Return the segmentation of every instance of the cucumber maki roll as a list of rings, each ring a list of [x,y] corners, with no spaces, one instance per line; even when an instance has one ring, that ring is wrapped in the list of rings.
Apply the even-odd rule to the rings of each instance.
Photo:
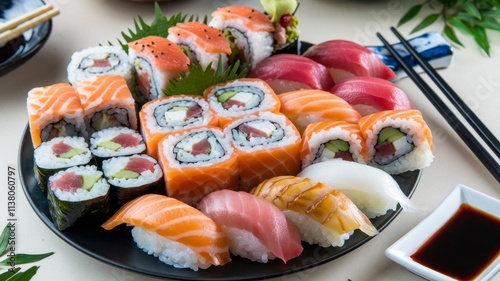
[[[145,153],[146,149],[146,146],[142,136],[138,131],[125,127],[113,127],[94,132],[91,136],[90,141],[90,149],[99,164],[101,164],[103,160],[113,157]]]
[[[159,193],[163,183],[163,173],[155,158],[143,153],[142,155],[138,155],[115,157],[105,160],[102,166],[104,174],[111,186],[113,202],[119,205],[123,204],[142,195],[149,193]]]
[[[56,227],[62,231],[74,225],[77,221],[81,220],[85,217],[93,215],[103,215],[107,213],[109,209],[109,192],[110,186],[103,176],[103,172],[98,170],[96,166],[91,165],[79,166],[69,168],[58,172],[49,178],[49,186],[47,194],[50,214]]]
[[[59,171],[73,166],[86,165],[92,163],[92,155],[88,145],[83,137],[69,137],[57,137],[47,142],[44,142],[34,150],[35,168],[35,175],[39,186],[44,192],[46,191],[49,177]]]

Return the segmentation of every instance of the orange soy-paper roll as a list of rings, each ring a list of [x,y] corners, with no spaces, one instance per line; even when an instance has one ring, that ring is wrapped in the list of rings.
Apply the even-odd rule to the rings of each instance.
[[[216,126],[218,121],[217,117],[210,108],[208,104],[203,97],[191,95],[178,95],[176,96],[166,97],[160,98],[150,101],[143,105],[139,113],[139,117],[141,126],[141,130],[146,143],[147,153],[158,160],[158,142],[168,134],[177,133],[186,130],[199,127]]]
[[[216,127],[206,127],[187,130],[177,133],[169,134],[160,141],[158,147],[158,152],[159,162],[163,170],[167,195],[194,206],[206,195],[214,191],[224,189],[237,189],[239,180],[239,168],[236,154],[228,139],[220,128]]]
[[[280,102],[273,90],[264,80],[252,78],[244,78],[214,85],[208,88],[204,92],[204,96],[211,107],[219,118],[219,126],[222,127],[229,122],[233,120],[247,115],[264,111],[279,112],[280,108]]]
[[[225,135],[229,136],[232,143],[237,152],[240,169],[240,189],[244,191],[249,191],[266,179],[277,176],[286,175],[296,175],[300,170],[300,153],[302,142],[300,134],[292,123],[283,114],[270,112],[263,112],[246,116],[236,120],[228,124],[224,128]]]
[[[67,83],[60,83],[43,87],[38,87],[33,89],[28,92],[27,102],[27,106],[29,117],[29,123],[32,141],[34,147],[38,147],[42,143],[50,140],[56,137],[63,136],[87,136],[83,115],[83,108],[79,96],[73,87]]]
[[[368,154],[365,142],[363,138],[360,130],[357,124],[341,121],[324,121],[322,122],[312,123],[307,126],[303,134],[303,140],[301,154],[302,170],[311,164],[334,159],[338,159],[366,164]]]

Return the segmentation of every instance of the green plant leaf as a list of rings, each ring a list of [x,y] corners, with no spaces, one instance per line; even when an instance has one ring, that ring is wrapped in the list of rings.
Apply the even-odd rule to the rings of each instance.
[[[0,280],[7,280],[13,276],[19,271],[20,271],[21,268],[19,267],[14,268],[13,270],[9,270],[1,274],[0,275]]]
[[[474,26],[473,31],[474,31],[474,35],[473,36],[476,42],[480,47],[489,57],[490,55],[490,46],[488,38],[486,32],[484,28],[479,26]]]
[[[462,9],[470,15],[479,20],[483,19],[482,18],[481,15],[479,11],[475,5],[472,1],[465,1],[462,6]]]
[[[23,272],[21,271],[20,271],[5,281],[29,281],[36,273],[39,268],[39,266],[33,266]]]
[[[10,233],[9,223],[8,223],[3,230],[0,236],[0,256],[4,255],[7,251],[8,245],[8,240]]]
[[[432,24],[439,18],[440,14],[439,13],[435,13],[429,15],[422,20],[410,33],[414,33],[419,31],[431,25]]]
[[[469,22],[473,22],[477,21],[477,19],[469,14],[465,12],[457,12],[454,16],[465,21]]]
[[[452,28],[448,25],[447,24],[444,28],[444,34],[453,42],[460,46],[464,47],[464,46],[461,41],[460,41],[456,35],[456,34],[453,28]]]
[[[481,11],[482,18],[483,17],[489,17],[496,18],[500,18],[500,10],[488,10],[484,11]]]
[[[448,23],[452,26],[457,28],[458,29],[462,32],[473,36],[474,35],[474,31],[472,29],[467,23],[461,19],[456,17],[451,17],[447,19],[447,23]]]
[[[421,4],[417,4],[410,8],[403,16],[400,20],[397,25],[398,27],[406,23],[415,17],[420,11],[423,5]]]
[[[476,24],[486,29],[488,29],[500,31],[500,23],[495,20],[488,20],[486,19]]]
[[[31,263],[39,261],[55,253],[53,252],[48,252],[50,253],[38,254],[16,254],[15,258],[17,259],[15,261],[16,265],[21,264]],[[8,266],[10,261],[9,258],[3,259],[5,260],[0,261],[0,266]]]

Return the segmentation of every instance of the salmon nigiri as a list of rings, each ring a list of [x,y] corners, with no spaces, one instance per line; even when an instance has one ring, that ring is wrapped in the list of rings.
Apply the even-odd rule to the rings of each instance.
[[[110,218],[102,224],[103,229],[110,230],[123,223],[133,226],[132,234],[136,242],[144,251],[159,257],[161,261],[179,268],[190,268],[195,270],[208,268],[212,265],[223,265],[230,261],[229,249],[226,237],[219,226],[211,219],[195,208],[177,200],[166,196],[154,194],[148,194],[137,198],[125,204]]]
[[[251,260],[265,263],[266,262],[277,257],[286,263],[289,260],[300,255],[303,249],[301,245],[299,232],[296,226],[288,220],[281,210],[269,202],[261,198],[242,191],[221,190],[212,193],[203,198],[197,207],[208,216],[221,226],[229,242],[230,250],[233,254],[242,256]]]
[[[340,120],[352,123],[356,123],[361,116],[355,109],[344,100],[326,91],[318,90],[298,90],[277,95],[281,102],[281,112],[287,116],[295,125],[300,132],[302,133],[309,124],[316,122],[331,120],[341,121]]]
[[[370,236],[376,235],[378,231],[369,220],[356,206],[349,198],[339,191],[322,183],[305,178],[290,176],[281,176],[268,179],[255,188],[251,193],[272,203],[284,212],[287,217],[292,220],[299,229],[302,239],[311,244],[317,244],[323,247],[334,246],[343,246],[345,241],[349,238],[353,231],[358,229]]]

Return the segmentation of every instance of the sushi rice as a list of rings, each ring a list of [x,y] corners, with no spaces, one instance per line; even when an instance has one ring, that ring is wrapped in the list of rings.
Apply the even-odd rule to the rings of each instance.
[[[59,189],[52,190],[57,198],[60,200],[74,202],[89,200],[102,196],[104,196],[108,193],[109,187],[108,181],[103,177],[93,185],[91,189],[87,190],[80,188],[74,192],[70,192]],[[65,170],[60,171],[49,178],[49,183],[55,181],[64,174],[68,172],[73,172],[79,175],[84,175],[88,174],[97,175],[103,175],[103,172],[97,169],[97,167],[92,165],[85,166],[81,166],[71,167]]]
[[[266,246],[259,241],[257,237],[250,232],[239,228],[233,227],[221,226],[228,239],[229,249],[233,255],[238,255],[244,258],[262,263],[266,263],[270,260],[277,258]]]
[[[158,181],[162,178],[163,174],[161,168],[157,163],[156,159],[142,153],[141,155],[114,157],[103,161],[102,169],[109,183],[115,186],[120,187],[126,188],[131,187],[141,186],[153,183]],[[150,161],[154,164],[154,171],[152,172],[147,169],[139,174],[138,178],[128,178],[112,177],[120,171],[123,170],[129,161],[130,157],[140,157]]]
[[[112,127],[97,131],[92,134],[90,140],[90,148],[93,154],[97,157],[105,158],[119,156],[129,155],[141,153],[146,150],[146,146],[144,142],[141,134],[135,130],[125,127],[117,126],[119,127]],[[121,147],[116,150],[101,146],[98,144],[111,140],[122,133],[130,134],[140,140],[140,144],[136,146],[125,147]]]

